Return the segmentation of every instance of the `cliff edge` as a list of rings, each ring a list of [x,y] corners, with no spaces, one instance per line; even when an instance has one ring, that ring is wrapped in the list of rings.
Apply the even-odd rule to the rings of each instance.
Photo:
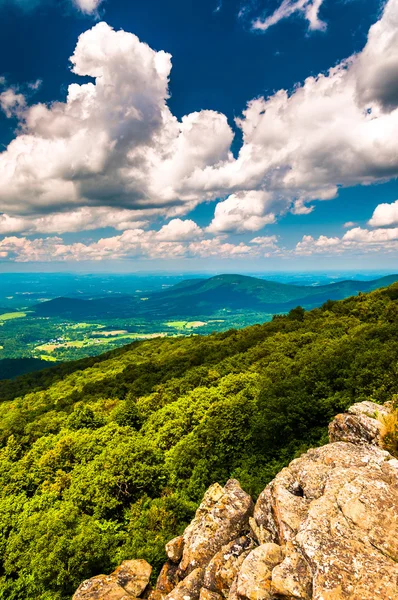
[[[100,575],[81,583],[72,600],[129,600],[134,597],[152,600],[370,600],[398,600],[398,460],[381,448],[381,422],[377,417],[388,415],[390,407],[364,402],[353,405],[345,414],[337,415],[329,427],[330,444],[310,450],[281,471],[263,491],[255,504],[235,480],[229,480],[224,487],[216,483],[208,489],[194,519],[181,536],[165,545],[168,558],[153,589],[148,585],[152,567],[144,560],[125,561],[110,575]]]

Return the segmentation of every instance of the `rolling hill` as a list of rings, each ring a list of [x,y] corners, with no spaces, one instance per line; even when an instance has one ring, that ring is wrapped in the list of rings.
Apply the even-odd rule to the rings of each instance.
[[[243,310],[275,314],[287,312],[298,304],[308,309],[318,306],[329,300],[339,300],[357,294],[371,291],[391,284],[398,280],[398,275],[391,275],[371,281],[363,281],[347,280],[321,286],[304,286],[287,284],[241,275],[226,274],[204,279],[196,279],[184,281],[160,292],[150,293],[144,298],[137,295],[112,297],[84,300],[72,298],[57,298],[37,305],[32,308],[38,316],[59,317],[76,319],[129,317],[133,314],[145,318],[165,318],[175,316],[209,316],[221,310],[238,311]]]

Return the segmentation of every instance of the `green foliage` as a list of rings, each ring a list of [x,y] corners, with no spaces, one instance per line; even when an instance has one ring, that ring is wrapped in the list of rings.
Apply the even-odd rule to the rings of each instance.
[[[353,402],[369,399],[381,403],[391,399],[398,390],[398,285],[387,289],[329,304],[307,313],[299,307],[262,325],[205,336],[157,339],[133,344],[107,354],[28,375],[6,384],[2,391],[4,400],[0,405],[0,600],[68,600],[82,579],[113,569],[122,559],[140,557],[148,559],[158,571],[164,559],[164,543],[181,532],[192,517],[205,489],[216,480],[222,483],[234,476],[255,497],[284,465],[309,447],[325,442],[328,420]]]

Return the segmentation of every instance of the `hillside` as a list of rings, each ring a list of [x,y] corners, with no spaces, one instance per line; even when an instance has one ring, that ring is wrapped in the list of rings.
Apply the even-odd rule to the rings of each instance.
[[[57,298],[32,307],[38,316],[59,317],[78,319],[131,316],[131,314],[144,317],[159,317],[211,315],[225,309],[232,311],[247,310],[268,313],[286,312],[299,304],[306,308],[311,308],[320,305],[328,300],[339,300],[360,292],[368,292],[391,284],[398,280],[398,275],[392,275],[371,281],[359,281],[349,280],[321,286],[306,286],[292,285],[241,275],[220,275],[205,279],[194,279],[181,282],[164,291],[148,293],[145,298],[134,296],[111,297],[88,300]]]
[[[219,334],[137,342],[106,355],[56,367],[2,384],[0,411],[0,598],[32,600],[68,600],[82,580],[102,572],[109,573],[122,561],[133,557],[149,560],[157,574],[165,559],[164,544],[184,530],[208,486],[217,481],[222,485],[231,477],[239,480],[245,492],[257,498],[269,481],[297,454],[325,442],[328,423],[335,414],[356,402],[367,400],[382,403],[392,400],[397,391],[398,335],[398,284],[388,288],[326,305],[309,312],[296,309],[265,324]]]

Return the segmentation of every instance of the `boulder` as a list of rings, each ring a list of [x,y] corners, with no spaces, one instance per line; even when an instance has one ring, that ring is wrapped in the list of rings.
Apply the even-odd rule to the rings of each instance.
[[[239,571],[241,564],[254,546],[253,540],[247,536],[243,536],[222,547],[220,551],[214,556],[205,570],[204,583],[205,588],[217,593],[225,598],[228,597],[229,591],[234,580]]]
[[[203,586],[200,592],[199,600],[223,600],[223,597],[219,594],[208,589],[204,587]]]
[[[198,600],[199,598],[201,589],[203,585],[204,573],[204,568],[196,568],[182,581],[175,587],[173,591],[166,596],[166,600]]]
[[[358,443],[337,442],[309,451],[280,472],[257,500],[253,518],[268,529],[271,536],[276,529],[279,542],[285,548],[285,559],[272,571],[271,592],[279,598],[295,598],[303,600],[370,600],[376,598],[391,600],[398,597],[398,472],[396,462],[388,453],[373,444],[365,444],[362,438]],[[242,591],[238,586],[238,595]]]
[[[125,560],[112,574],[112,575],[118,584],[125,589],[125,590],[132,598],[138,598],[144,591],[148,585],[152,570],[152,568],[146,560]]]
[[[122,563],[111,575],[99,575],[83,582],[79,587],[73,596],[73,600],[129,600],[140,596],[148,585],[152,568],[146,560],[127,560]]]
[[[169,594],[176,586],[180,582],[177,574],[178,566],[169,561],[164,564],[157,580],[155,589],[165,595]]]
[[[99,575],[83,582],[78,588],[73,597],[73,600],[131,600],[131,596],[120,586],[116,582],[112,576]]]
[[[331,442],[341,441],[350,442],[356,444],[370,444],[381,445],[381,436],[382,424],[379,418],[389,414],[388,406],[378,405],[370,401],[366,401],[361,403],[357,403],[351,406],[345,414],[338,414],[329,426],[329,437]]]
[[[168,559],[173,562],[177,563],[181,560],[183,552],[184,546],[184,536],[180,536],[173,539],[167,543],[165,548]]]
[[[244,492],[236,480],[229,480],[223,488],[218,483],[210,487],[197,511],[194,519],[184,532],[184,548],[180,568],[180,577],[190,573],[194,568],[206,566],[214,555],[225,545],[249,529],[249,518],[252,514],[254,506],[251,497]]]
[[[294,598],[302,600],[311,600],[312,596],[312,575],[307,562],[298,549],[289,541],[285,548],[286,556],[285,560],[274,568],[272,574],[271,594],[277,595],[277,597],[288,598]]]
[[[282,562],[284,555],[281,547],[273,543],[265,543],[251,551],[242,563],[237,580],[237,593],[240,598],[246,598],[249,600],[268,600],[272,599],[271,590],[272,572],[275,566]]]

